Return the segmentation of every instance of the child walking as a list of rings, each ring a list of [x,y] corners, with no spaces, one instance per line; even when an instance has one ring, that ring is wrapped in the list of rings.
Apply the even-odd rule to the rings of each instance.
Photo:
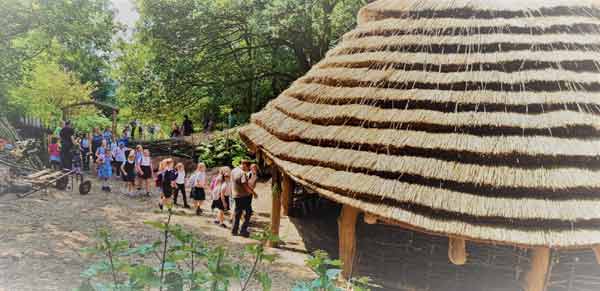
[[[212,192],[212,200],[213,198],[211,209],[218,209],[217,217],[214,223],[219,225],[224,228],[228,228],[224,222],[225,218],[225,212],[229,210],[229,198],[231,194],[230,179],[230,169],[227,167],[223,167],[220,171],[219,176],[216,177],[217,181],[215,187]]]
[[[140,161],[136,164],[138,167],[138,173],[140,173],[140,187],[142,183],[144,184],[146,193],[145,194],[146,196],[150,196],[150,182],[152,179],[153,174],[152,173],[152,163],[149,149],[143,149],[143,155]]]
[[[111,162],[112,160],[111,153],[107,147],[107,141],[103,140],[100,147],[97,149],[96,154],[98,166],[98,176],[102,182],[102,190],[107,192],[111,191],[109,179],[112,177],[112,166]]]
[[[177,205],[178,195],[179,192],[181,192],[183,197],[184,207],[185,208],[191,208],[188,204],[187,199],[185,188],[185,184],[186,174],[184,166],[182,163],[178,163],[175,168],[177,176],[176,177],[176,187],[174,191],[174,205]]]
[[[161,181],[162,189],[161,200],[159,204],[159,207],[162,211],[165,204],[171,204],[171,198],[173,194],[173,189],[176,185],[175,181],[177,177],[177,173],[173,167],[174,161],[171,159],[165,159],[164,162],[164,168],[161,174]]]
[[[58,170],[60,170],[61,166],[60,155],[60,147],[58,143],[58,139],[55,137],[51,137],[51,142],[48,146],[48,151],[49,155],[50,163],[53,169]]]
[[[128,157],[126,161],[123,162],[120,168],[120,170],[122,174],[122,178],[125,183],[126,183],[127,187],[127,194],[128,196],[132,196],[134,195],[135,185],[135,179],[136,175],[135,166],[135,154],[132,152],[130,152]]]
[[[192,175],[189,180],[189,185],[191,189],[191,197],[193,200],[193,205],[196,210],[196,213],[198,216],[202,214],[202,210],[201,208],[203,203],[206,198],[205,190],[206,184],[206,165],[200,162],[197,166],[196,171]]]

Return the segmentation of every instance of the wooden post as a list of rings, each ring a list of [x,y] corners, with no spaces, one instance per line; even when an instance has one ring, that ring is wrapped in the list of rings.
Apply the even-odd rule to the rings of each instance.
[[[531,265],[530,269],[526,275],[525,280],[525,287],[524,291],[545,291],[549,267],[550,265],[550,249],[543,247],[540,247],[532,249],[531,261]]]
[[[118,137],[117,132],[117,111],[113,109],[112,112],[112,131],[113,137]]]
[[[596,259],[597,263],[600,264],[600,246],[596,246],[592,248],[594,252]]]
[[[448,254],[449,259],[453,264],[458,265],[464,265],[467,261],[466,242],[464,239],[456,238],[449,237]]]
[[[283,209],[283,215],[288,216],[289,214],[289,209],[292,203],[292,200],[294,188],[294,182],[288,175],[284,173],[282,179],[282,183],[281,202]]]
[[[358,209],[348,205],[343,205],[341,213],[338,219],[339,249],[339,256],[343,264],[342,269],[342,278],[348,279],[352,276],[352,272],[356,250],[356,224],[359,211]]]
[[[281,215],[281,184],[280,173],[276,165],[272,163],[271,167],[272,179],[272,199],[271,222],[271,231],[274,236],[279,236],[280,221]],[[270,242],[269,245],[271,247],[277,247],[277,243]]]

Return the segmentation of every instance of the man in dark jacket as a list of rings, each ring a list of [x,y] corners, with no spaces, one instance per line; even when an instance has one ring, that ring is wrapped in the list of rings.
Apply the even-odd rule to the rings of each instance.
[[[182,123],[183,131],[183,135],[186,136],[191,136],[193,132],[193,124],[191,120],[189,119],[188,115],[185,115],[184,118],[183,125]]]

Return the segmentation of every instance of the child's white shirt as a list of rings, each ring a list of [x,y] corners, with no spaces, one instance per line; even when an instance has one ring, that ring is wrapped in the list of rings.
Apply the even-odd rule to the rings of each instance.
[[[175,182],[178,184],[185,184],[185,178],[186,174],[185,171],[179,172],[178,170],[177,175],[177,177]]]
[[[194,172],[189,179],[188,185],[190,186],[188,187],[195,187],[198,183],[203,184],[204,184],[206,188],[206,176],[205,172]]]

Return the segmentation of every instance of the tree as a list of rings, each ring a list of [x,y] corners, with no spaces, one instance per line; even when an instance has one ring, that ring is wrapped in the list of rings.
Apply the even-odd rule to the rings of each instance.
[[[107,92],[111,90],[111,83],[107,76],[109,70],[108,61],[111,51],[111,43],[113,34],[117,31],[118,27],[113,23],[114,13],[111,9],[109,0],[80,0],[76,1],[64,0],[0,0],[0,105],[8,100],[7,95],[10,87],[19,85],[21,81],[31,70],[34,64],[33,60],[43,54],[54,57],[57,63],[68,70],[74,72],[84,83],[91,82],[97,85],[93,96],[99,99],[106,99]]]
[[[17,107],[20,111],[39,118],[46,124],[56,124],[62,117],[61,107],[78,102],[86,101],[91,99],[91,95],[95,89],[92,85],[80,83],[79,79],[72,73],[66,72],[58,63],[51,61],[44,61],[36,63],[32,70],[31,76],[26,79],[21,86],[12,89],[9,93],[9,105]]]
[[[202,118],[223,121],[225,117],[217,114],[220,105],[231,105],[237,120],[244,120],[278,94],[323,57],[325,53],[346,30],[354,25],[356,12],[365,1],[361,0],[220,0],[216,1],[200,0],[137,0],[140,18],[137,28],[138,32],[132,44],[121,44],[119,51],[121,56],[117,61],[116,78],[124,89],[120,92],[125,102],[150,114],[160,116],[181,107],[197,120]]]

